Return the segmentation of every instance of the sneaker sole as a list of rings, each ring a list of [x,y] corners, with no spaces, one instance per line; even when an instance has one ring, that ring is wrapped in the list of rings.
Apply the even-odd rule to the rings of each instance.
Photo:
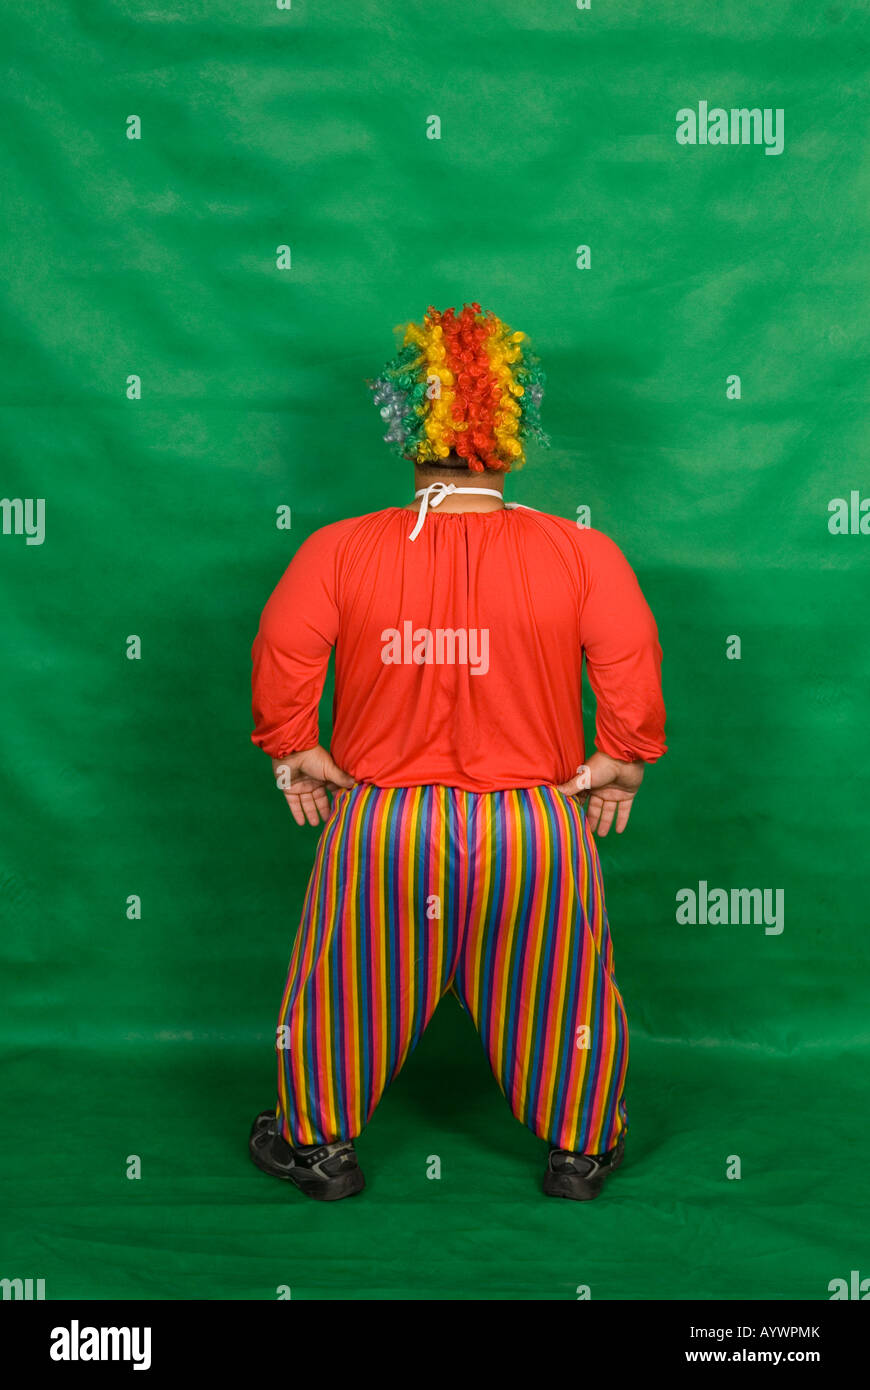
[[[605,1179],[600,1179],[597,1184],[590,1183],[577,1175],[569,1176],[554,1174],[548,1170],[545,1174],[543,1181],[543,1190],[546,1195],[554,1197],[561,1197],[581,1201],[589,1201],[599,1196]]]

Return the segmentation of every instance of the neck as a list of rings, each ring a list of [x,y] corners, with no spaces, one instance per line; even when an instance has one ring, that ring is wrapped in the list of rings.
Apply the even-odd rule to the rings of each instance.
[[[436,467],[415,465],[414,490],[418,491],[436,482],[452,483],[457,487],[482,487],[498,491],[503,496],[504,474],[489,469],[481,473],[458,467]],[[447,495],[437,508],[441,512],[487,512],[504,510],[504,501],[488,494],[478,495],[461,493]],[[416,498],[407,508],[418,512],[422,498]]]

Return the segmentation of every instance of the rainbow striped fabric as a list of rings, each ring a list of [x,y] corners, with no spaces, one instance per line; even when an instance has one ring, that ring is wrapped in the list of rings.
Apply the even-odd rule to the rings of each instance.
[[[290,1144],[307,1145],[357,1137],[421,1036],[442,996],[452,988],[477,1027],[496,1078],[516,1118],[553,1146],[595,1154],[612,1147],[627,1127],[623,1096],[629,1037],[623,1004],[613,973],[611,944],[598,853],[580,803],[549,786],[481,793],[434,785],[395,789],[359,784],[339,792],[318,843],[281,1007],[277,1032],[279,1120]]]

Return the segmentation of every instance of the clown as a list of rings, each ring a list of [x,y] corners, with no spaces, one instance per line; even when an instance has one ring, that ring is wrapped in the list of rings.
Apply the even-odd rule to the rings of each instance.
[[[326,524],[303,541],[263,609],[253,648],[253,742],[267,754],[296,823],[321,826],[279,1013],[277,1104],[255,1119],[248,1146],[256,1166],[318,1200],[338,1200],[365,1187],[354,1144],[448,991],[457,996],[479,1034],[493,1073],[514,1115],[549,1146],[542,1188],[549,1195],[589,1201],[622,1160],[628,1123],[624,1098],[628,1051],[626,1016],[616,978],[595,833],[623,832],[645,769],[666,751],[657,626],[627,558],[603,532],[504,499],[504,474],[523,465],[527,443],[549,444],[539,421],[545,375],[525,336],[472,302],[402,325],[399,352],[370,386],[392,447],[415,468],[415,501]],[[418,660],[383,660],[386,634],[447,634]],[[318,743],[318,705],[332,651],[335,655],[334,729],[329,751]],[[586,758],[581,705],[583,660],[596,698],[595,751]],[[486,663],[456,660],[456,651],[479,649],[486,633]]]

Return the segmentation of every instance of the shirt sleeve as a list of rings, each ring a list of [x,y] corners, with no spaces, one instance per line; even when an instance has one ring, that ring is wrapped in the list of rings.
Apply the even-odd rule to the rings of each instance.
[[[331,652],[338,635],[339,612],[336,591],[337,560],[333,527],[324,527],[310,535],[301,545],[265,605],[252,649],[252,706],[255,725],[251,741],[272,757],[280,757],[315,746],[319,742],[318,711]]]
[[[661,683],[662,650],[659,642],[657,625],[631,566],[619,547],[606,534],[590,529],[581,530],[585,589],[580,618],[581,639],[590,683],[596,698],[596,749],[616,760],[654,762],[668,750],[664,737],[665,713]]]

